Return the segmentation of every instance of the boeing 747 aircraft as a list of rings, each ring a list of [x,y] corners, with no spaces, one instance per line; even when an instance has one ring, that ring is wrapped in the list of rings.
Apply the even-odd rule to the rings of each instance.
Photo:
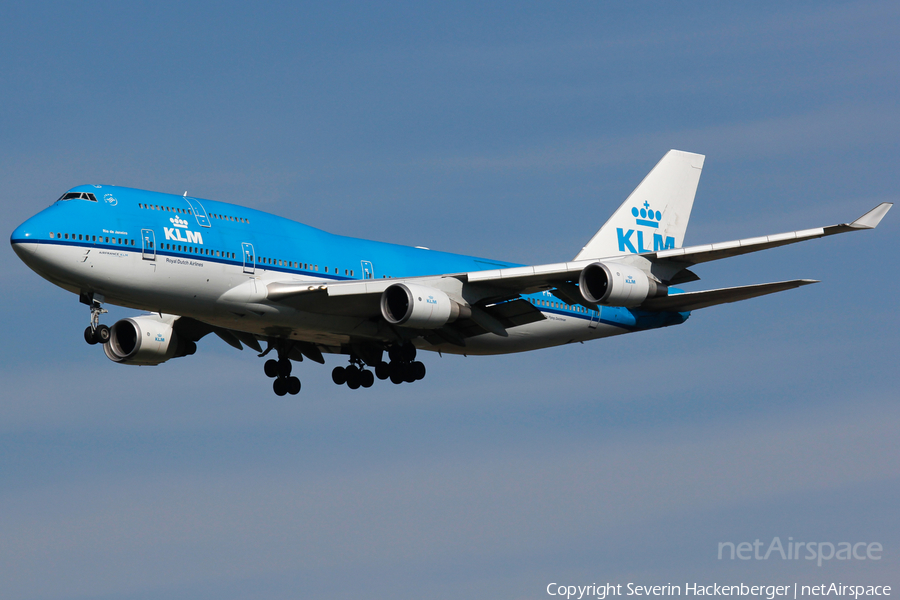
[[[520,352],[684,323],[694,309],[738,301],[815,283],[807,279],[689,292],[673,287],[698,280],[693,265],[830,235],[876,227],[893,204],[883,203],[851,223],[694,247],[682,247],[705,156],[671,149],[611,217],[571,261],[530,266],[339,236],[270,214],[232,204],[107,185],[78,185],[15,230],[10,238],[14,251],[34,272],[75,295],[90,308],[90,323],[83,334],[88,344],[101,344],[108,359],[124,365],[154,365],[195,353],[198,340],[211,333],[238,349],[249,346],[263,357],[275,352],[263,365],[277,395],[298,394],[302,384],[292,373],[293,362],[307,359],[324,365],[324,354],[344,355],[350,364],[332,369],[333,382],[355,388],[372,386],[376,376],[398,384],[423,379],[426,367],[416,359],[417,350],[473,355]],[[150,312],[118,321],[110,327],[99,322],[106,303]]]

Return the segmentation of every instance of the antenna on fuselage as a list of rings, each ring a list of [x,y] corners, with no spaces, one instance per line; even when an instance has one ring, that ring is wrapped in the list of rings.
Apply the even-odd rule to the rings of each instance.
[[[185,197],[186,199],[187,192],[186,190],[183,195],[183,197]]]

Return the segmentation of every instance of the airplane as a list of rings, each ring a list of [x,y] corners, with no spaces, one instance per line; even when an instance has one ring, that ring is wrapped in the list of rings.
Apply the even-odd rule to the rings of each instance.
[[[548,264],[528,265],[340,236],[278,216],[234,204],[108,185],[82,185],[68,190],[56,202],[23,223],[11,235],[12,248],[27,266],[52,283],[75,294],[90,308],[90,321],[83,334],[87,344],[101,344],[108,359],[123,365],[156,365],[195,353],[200,338],[212,333],[240,351],[245,345],[264,357],[276,351],[263,365],[277,395],[298,394],[302,385],[291,364],[307,359],[324,365],[324,354],[344,355],[350,364],[332,369],[333,382],[355,389],[372,387],[376,377],[397,384],[422,380],[426,370],[416,350],[469,355],[514,353],[681,324],[695,310],[805,286],[817,281],[802,279],[690,292],[677,287],[700,279],[690,268],[702,263],[836,234],[875,228],[893,205],[885,202],[849,223],[728,242],[682,247],[705,156],[671,149],[571,261]],[[106,303],[149,312],[120,320],[110,327],[99,322]]]

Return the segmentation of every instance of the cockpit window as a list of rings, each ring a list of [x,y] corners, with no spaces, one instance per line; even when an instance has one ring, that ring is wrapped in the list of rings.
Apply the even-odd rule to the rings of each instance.
[[[59,201],[65,201],[73,199],[83,199],[88,200],[93,202],[97,202],[96,196],[92,193],[68,192],[59,198]]]

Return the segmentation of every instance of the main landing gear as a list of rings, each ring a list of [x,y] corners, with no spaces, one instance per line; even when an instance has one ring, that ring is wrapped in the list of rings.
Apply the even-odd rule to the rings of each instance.
[[[347,367],[335,367],[332,372],[332,378],[335,384],[340,385],[346,384],[351,389],[358,389],[359,387],[368,388],[374,384],[375,377],[372,372],[366,369],[364,363],[356,357],[351,357],[351,364]]]
[[[411,383],[424,378],[426,371],[424,364],[415,360],[416,354],[416,347],[410,343],[400,345],[393,345],[388,348],[389,362],[381,361],[375,365],[374,374],[368,370],[360,359],[354,356],[350,360],[351,364],[347,367],[336,366],[332,373],[332,378],[335,384],[340,385],[345,384],[352,389],[367,388],[373,385],[375,376],[381,380],[389,379],[396,384],[407,382]]]
[[[394,345],[388,348],[389,363],[380,363],[376,369],[376,375],[381,379],[390,379],[393,384],[410,383],[423,379],[426,373],[425,364],[415,360],[416,356],[416,347],[410,343],[401,345]]]
[[[276,395],[281,396],[288,394],[294,395],[298,394],[301,388],[301,383],[298,377],[291,376],[292,368],[291,360],[287,357],[286,353],[279,349],[279,359],[268,359],[264,365],[265,374],[269,377],[275,379],[273,383],[273,389]]]
[[[89,305],[91,314],[90,324],[84,331],[84,339],[88,344],[93,345],[99,343],[104,344],[109,341],[110,335],[110,329],[107,325],[99,323],[100,315],[109,312],[103,308],[100,301],[94,298],[92,294],[82,294],[80,298],[81,302]]]

